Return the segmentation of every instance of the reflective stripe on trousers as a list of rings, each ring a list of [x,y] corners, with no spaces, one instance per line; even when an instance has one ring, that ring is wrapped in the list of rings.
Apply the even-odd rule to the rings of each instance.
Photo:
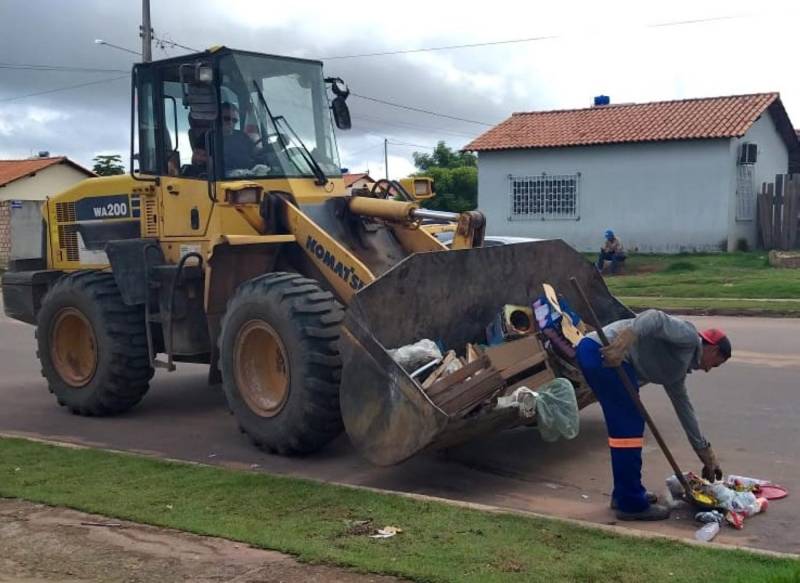
[[[585,378],[601,404],[608,432],[614,485],[612,495],[619,509],[626,512],[639,512],[649,508],[649,503],[646,498],[646,491],[641,482],[641,450],[643,443],[644,421],[627,392],[615,369],[604,367],[599,343],[585,337],[577,346],[577,360]],[[623,369],[638,390],[638,383],[634,368],[628,363],[623,363]]]

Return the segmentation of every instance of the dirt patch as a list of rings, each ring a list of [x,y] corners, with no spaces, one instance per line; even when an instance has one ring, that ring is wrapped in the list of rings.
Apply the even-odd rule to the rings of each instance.
[[[345,583],[397,583],[399,579],[376,575],[360,574],[329,566],[301,564],[289,555],[254,548],[244,544],[217,538],[200,536],[16,500],[0,499],[0,583],[64,583],[119,582],[132,583],[157,581],[166,583],[172,581],[258,583],[278,582]]]

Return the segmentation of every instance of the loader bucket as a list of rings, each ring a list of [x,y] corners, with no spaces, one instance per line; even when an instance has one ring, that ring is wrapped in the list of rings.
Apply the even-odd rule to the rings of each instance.
[[[490,247],[416,254],[405,259],[356,294],[348,307],[341,338],[343,365],[340,394],[340,405],[346,431],[357,450],[370,461],[379,465],[397,464],[425,449],[451,446],[477,435],[512,427],[521,424],[515,409],[494,409],[459,418],[449,416],[431,401],[418,383],[389,356],[387,350],[428,338],[461,352],[467,342],[484,342],[484,329],[504,304],[528,304],[542,294],[542,283],[550,283],[580,313],[584,311],[569,282],[571,275],[577,278],[604,324],[634,314],[610,294],[602,278],[591,263],[562,240],[547,240]]]

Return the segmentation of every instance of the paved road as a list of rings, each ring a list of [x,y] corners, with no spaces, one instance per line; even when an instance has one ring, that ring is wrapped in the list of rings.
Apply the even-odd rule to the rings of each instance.
[[[606,436],[599,408],[595,405],[582,412],[580,435],[575,440],[550,444],[542,442],[534,429],[514,430],[438,454],[421,455],[395,468],[376,468],[358,457],[343,437],[315,456],[299,459],[271,456],[254,449],[237,430],[233,418],[227,414],[221,392],[206,385],[204,367],[184,365],[175,373],[158,372],[144,401],[132,411],[115,418],[80,418],[57,406],[40,377],[31,326],[0,319],[0,433],[37,436],[236,467],[256,467],[265,471],[464,500],[605,523],[614,521],[608,509],[610,482]],[[743,531],[723,530],[717,541],[788,552],[800,552],[800,466],[797,462],[797,446],[800,434],[800,319],[726,318],[691,318],[703,326],[712,324],[727,330],[733,341],[735,358],[719,370],[690,376],[690,390],[704,430],[716,448],[726,472],[769,478],[787,487],[793,495],[772,505],[767,514],[749,519]],[[662,388],[655,386],[643,390],[644,400],[684,468],[699,470],[698,462],[685,439]],[[645,479],[650,488],[660,491],[670,470],[651,438],[645,448]],[[691,537],[697,527],[686,511],[667,523],[635,524],[636,528]]]

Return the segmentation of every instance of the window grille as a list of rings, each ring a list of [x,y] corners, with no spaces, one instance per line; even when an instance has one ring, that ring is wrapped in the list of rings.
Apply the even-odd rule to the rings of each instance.
[[[509,176],[510,199],[509,220],[554,220],[561,219],[574,220],[579,218],[579,204],[580,174],[568,175]]]

